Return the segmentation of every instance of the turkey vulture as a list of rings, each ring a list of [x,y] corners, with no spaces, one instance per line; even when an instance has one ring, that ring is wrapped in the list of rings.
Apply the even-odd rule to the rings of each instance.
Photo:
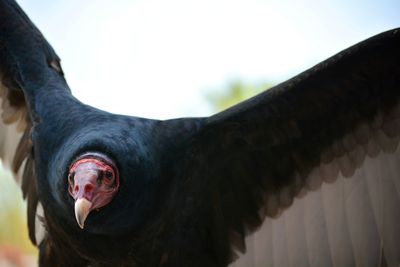
[[[113,114],[86,105],[73,97],[64,77],[59,58],[39,31],[13,0],[0,0],[0,71],[2,111],[0,129],[0,154],[4,164],[11,168],[27,202],[29,236],[39,249],[39,266],[191,266],[336,266],[398,266],[400,262],[400,153],[397,149],[400,136],[400,29],[387,31],[353,46],[289,80],[261,94],[213,116],[201,118],[184,118],[161,121]]]

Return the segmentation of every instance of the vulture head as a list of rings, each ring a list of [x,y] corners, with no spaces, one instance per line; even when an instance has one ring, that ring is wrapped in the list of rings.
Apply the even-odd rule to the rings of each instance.
[[[69,169],[68,180],[68,191],[75,202],[75,216],[78,224],[83,230],[85,221],[91,211],[105,206],[111,202],[118,190],[120,185],[119,180],[119,174],[118,169],[114,161],[105,155],[100,153],[86,153],[76,158]]]

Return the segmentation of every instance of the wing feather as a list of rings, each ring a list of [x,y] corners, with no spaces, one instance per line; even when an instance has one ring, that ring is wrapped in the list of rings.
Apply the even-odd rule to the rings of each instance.
[[[2,119],[0,121],[0,133],[1,137],[0,140],[1,144],[0,149],[0,156],[4,164],[10,168],[12,168],[13,161],[16,154],[17,148],[23,134],[27,127],[26,122],[26,107],[24,107],[24,103],[19,102],[24,100],[19,97],[13,97],[13,95],[19,95],[8,88],[3,82],[4,76],[0,74],[0,110],[1,114],[0,115]],[[14,172],[14,176],[19,184],[21,183],[21,178],[17,176],[17,172]],[[16,98],[20,100],[17,103],[14,99]],[[10,102],[14,102],[13,104]]]
[[[44,233],[44,228],[41,223],[38,224],[36,209],[39,204],[36,187],[36,180],[34,172],[34,162],[32,152],[32,144],[30,135],[31,131],[31,126],[24,97],[22,91],[18,88],[11,89],[4,85],[3,81],[8,79],[2,75],[3,80],[0,80],[1,112],[0,129],[0,155],[4,166],[12,170],[13,175],[16,181],[21,187],[24,196],[27,200],[28,208],[27,207],[29,236],[34,244],[38,244],[42,239],[37,240],[36,236],[43,236],[43,234],[38,235],[37,233]]]
[[[28,225],[30,238],[34,244],[39,244],[41,240],[37,240],[36,236],[43,236],[43,229],[42,222],[38,224],[37,208],[40,204],[38,198],[31,136],[32,128],[32,118],[36,116],[30,108],[35,106],[27,95],[29,91],[33,96],[33,89],[46,85],[48,81],[49,66],[56,71],[62,78],[62,72],[58,58],[51,47],[30,20],[23,12],[15,1],[4,0],[0,2],[0,100],[0,158],[4,166],[12,171],[16,181],[21,187],[24,197],[27,201]]]
[[[376,216],[376,201],[392,203],[377,208],[382,212],[398,204],[396,197],[384,193],[390,189],[383,187],[383,192],[370,194],[371,188],[365,179],[363,168],[389,168],[386,164],[368,157],[380,158],[387,153],[400,165],[396,152],[400,138],[399,116],[400,104],[400,30],[396,29],[371,38],[340,53],[300,75],[232,108],[208,118],[206,124],[193,139],[190,155],[186,162],[184,177],[192,182],[185,189],[188,194],[197,195],[199,189],[212,195],[218,195],[218,200],[211,203],[204,198],[202,208],[222,219],[215,224],[212,232],[229,231],[225,238],[238,250],[244,252],[246,248],[236,245],[248,234],[258,229],[263,221],[272,220],[273,262],[277,266],[290,266],[298,263],[313,266],[329,265],[340,266],[351,264],[361,266],[372,263],[378,264],[388,260],[385,250],[391,244],[383,242],[383,234],[378,230],[383,218],[397,224],[396,217]],[[296,210],[298,198],[303,198],[304,229],[307,246],[306,252],[292,235],[299,235],[301,223],[292,221],[292,209]],[[222,262],[233,260],[235,256],[231,250],[232,255],[219,255]],[[379,186],[385,185],[384,180],[378,178]],[[392,191],[398,182],[392,182]]]
[[[400,148],[393,153],[381,153],[375,158],[367,157],[365,163],[350,179],[339,175],[336,182],[329,184],[325,183],[317,190],[295,200],[292,206],[283,212],[278,219],[266,219],[260,229],[253,234],[255,242],[253,246],[258,250],[248,250],[241,258],[256,257],[260,249],[265,248],[268,256],[268,240],[276,240],[273,244],[274,250],[282,254],[274,254],[275,265],[270,264],[269,258],[263,258],[256,266],[398,266],[400,259],[400,230],[398,226],[400,222],[400,196],[399,192],[400,177]],[[295,241],[289,243],[289,255],[283,255],[281,249],[285,251],[283,243],[286,238],[277,239],[277,237],[284,236],[281,229],[286,226],[285,232],[291,241]],[[235,267],[247,266],[240,257]],[[266,227],[272,223],[275,227],[273,233]],[[304,240],[303,233],[307,237],[305,243],[299,241]],[[289,257],[290,261],[281,258]]]
[[[288,234],[288,239],[289,257],[290,265],[297,264],[297,266],[309,266],[310,257],[303,257],[303,255],[308,255],[310,248],[308,245],[306,233],[305,229],[307,221],[303,220],[295,220],[295,218],[304,218],[304,199],[299,199],[299,201],[294,202],[290,211],[282,215],[285,217],[285,224],[286,230]]]

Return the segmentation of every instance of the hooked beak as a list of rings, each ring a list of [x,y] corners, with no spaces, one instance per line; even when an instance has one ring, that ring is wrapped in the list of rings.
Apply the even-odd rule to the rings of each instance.
[[[84,224],[87,217],[90,212],[90,208],[92,207],[92,202],[91,202],[85,198],[78,198],[75,203],[75,214],[76,220],[80,228],[82,229],[84,228]]]

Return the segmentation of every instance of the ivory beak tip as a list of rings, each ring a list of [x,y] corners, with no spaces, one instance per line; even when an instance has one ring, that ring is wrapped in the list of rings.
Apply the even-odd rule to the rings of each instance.
[[[92,203],[88,200],[85,198],[80,198],[76,200],[75,205],[75,214],[76,220],[78,224],[81,229],[84,229],[84,225],[87,217],[89,214],[91,210]]]

